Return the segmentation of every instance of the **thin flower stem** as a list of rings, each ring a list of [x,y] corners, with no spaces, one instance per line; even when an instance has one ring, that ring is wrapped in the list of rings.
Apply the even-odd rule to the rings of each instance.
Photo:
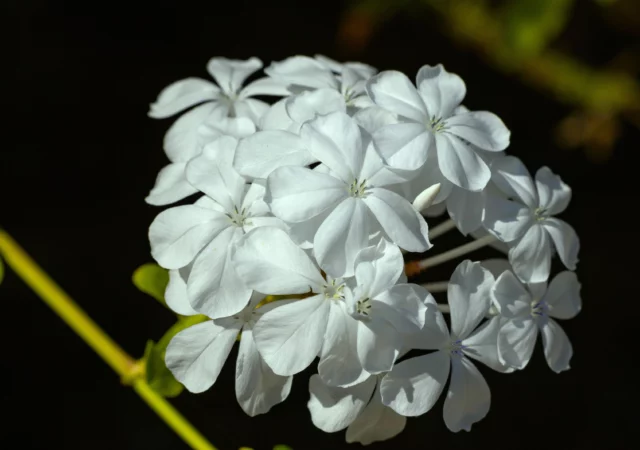
[[[116,343],[66,294],[4,230],[0,229],[0,254],[6,262],[41,299],[63,320],[124,380],[131,380],[133,371],[140,374],[139,363],[135,361]],[[216,450],[172,405],[154,391],[146,382],[144,378],[135,377],[132,381],[134,389],[147,404],[189,445],[194,449],[201,450]]]
[[[446,313],[450,313],[450,306],[447,304],[437,304],[439,311],[446,314]]]
[[[463,245],[443,253],[417,262],[417,265],[421,271],[464,255],[487,245],[496,240],[496,238],[492,235],[486,235],[476,240]]]
[[[449,282],[447,281],[442,281],[438,282],[428,283],[422,285],[425,289],[431,293],[434,293],[443,292],[447,291]]]
[[[429,236],[429,239],[433,239],[443,234],[452,229],[456,228],[456,224],[451,218],[445,221],[430,229],[428,236]]]

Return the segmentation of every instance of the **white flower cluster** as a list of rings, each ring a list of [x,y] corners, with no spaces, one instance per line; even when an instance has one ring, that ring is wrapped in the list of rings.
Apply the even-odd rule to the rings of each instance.
[[[250,416],[265,413],[288,396],[293,376],[319,359],[317,374],[310,378],[308,407],[314,425],[328,433],[346,429],[346,441],[365,444],[390,438],[404,429],[406,417],[421,415],[432,409],[450,378],[444,408],[444,422],[451,431],[468,430],[490,410],[490,389],[472,359],[504,374],[527,366],[540,330],[547,363],[556,373],[568,369],[573,347],[555,319],[570,319],[581,310],[580,285],[574,273],[580,243],[571,225],[554,217],[568,206],[572,190],[545,166],[532,177],[519,159],[504,154],[511,134],[499,118],[488,111],[470,111],[461,105],[467,90],[461,78],[438,65],[421,67],[414,83],[399,71],[378,71],[361,63],[339,63],[322,56],[294,56],[265,68],[266,76],[242,86],[263,64],[256,57],[245,61],[213,58],[206,67],[217,83],[190,77],[164,88],[148,115],[161,119],[195,106],[176,121],[166,134],[164,148],[171,163],[162,170],[146,202],[156,205],[168,205],[196,193],[202,194],[193,204],[171,207],[158,214],[148,231],[154,259],[171,273],[166,295],[168,306],[181,315],[203,314],[212,319],[184,330],[174,337],[166,352],[167,367],[190,392],[201,392],[213,386],[240,332],[235,391],[241,408]],[[448,281],[432,284],[432,292],[447,290],[449,305],[438,305],[425,286],[409,283],[406,275],[452,258],[488,243],[508,253],[508,259],[460,263]],[[430,238],[452,228],[478,239],[449,252],[406,265],[402,253],[431,250]],[[547,282],[554,253],[568,269]],[[447,211],[450,219],[429,231],[424,216],[435,217]],[[254,96],[281,96],[272,106]],[[442,312],[451,314],[448,327]],[[406,355],[413,349],[423,356]]]

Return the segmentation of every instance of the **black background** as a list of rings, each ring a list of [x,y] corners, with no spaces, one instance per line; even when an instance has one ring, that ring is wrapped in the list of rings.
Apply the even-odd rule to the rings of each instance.
[[[159,169],[166,163],[161,140],[172,119],[158,121],[147,118],[148,105],[167,84],[190,75],[206,78],[205,64],[212,55],[236,58],[260,57],[266,63],[295,54],[346,56],[335,38],[343,3],[335,1],[278,3],[239,1],[136,2],[20,1],[3,3],[5,39],[4,71],[13,74],[13,82],[6,84],[0,169],[0,223],[128,353],[141,357],[147,338],[158,339],[172,323],[172,315],[133,287],[130,280],[133,269],[150,260],[146,228],[160,210],[143,203]],[[547,367],[539,347],[526,371],[504,376],[481,368],[493,390],[490,414],[469,432],[449,433],[442,422],[442,399],[427,416],[409,420],[406,430],[397,438],[370,448],[638,448],[631,426],[637,426],[637,309],[636,254],[637,192],[634,187],[637,170],[632,159],[640,144],[637,130],[626,124],[611,158],[605,163],[590,163],[582,152],[561,150],[554,144],[552,129],[571,109],[486,65],[471,52],[457,47],[441,33],[437,17],[404,13],[382,26],[366,50],[354,57],[381,69],[398,69],[413,77],[420,65],[441,63],[464,78],[468,86],[467,107],[497,112],[512,131],[511,153],[522,158],[532,171],[547,164],[574,189],[573,201],[563,217],[577,229],[582,245],[578,274],[582,283],[583,313],[563,325],[575,349],[571,371],[556,375]],[[130,389],[120,385],[118,377],[10,271],[0,289],[0,357],[2,390],[1,448],[183,449],[187,447]],[[282,442],[295,450],[353,448],[344,443],[344,433],[326,434],[313,427],[306,409],[308,371],[296,377],[290,398],[263,417],[247,418],[236,402],[233,388],[234,364],[228,364],[215,386],[203,395],[184,394],[173,402],[220,450],[249,446],[261,450]],[[591,2],[579,2],[567,32],[581,58],[592,65],[602,65],[626,41],[606,28]],[[456,266],[445,264],[430,281],[441,279]],[[456,244],[449,235],[435,242],[443,248]],[[488,250],[473,255],[478,258],[496,255]]]

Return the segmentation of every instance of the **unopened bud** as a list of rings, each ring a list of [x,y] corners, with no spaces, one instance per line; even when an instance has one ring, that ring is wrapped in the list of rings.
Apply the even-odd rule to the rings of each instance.
[[[413,202],[413,206],[418,212],[423,213],[431,206],[434,200],[438,194],[440,190],[441,185],[442,184],[438,183],[433,185],[426,189],[417,196]]]

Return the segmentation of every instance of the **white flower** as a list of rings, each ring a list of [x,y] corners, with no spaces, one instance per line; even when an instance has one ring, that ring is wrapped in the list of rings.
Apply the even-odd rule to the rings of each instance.
[[[369,236],[377,231],[384,231],[391,241],[405,250],[421,252],[430,248],[427,225],[422,216],[403,197],[383,187],[399,182],[397,177],[384,168],[381,160],[371,145],[364,146],[361,132],[355,121],[344,113],[337,112],[324,116],[320,116],[302,127],[301,135],[309,152],[326,166],[330,172],[324,173],[301,167],[286,166],[277,169],[268,176],[265,199],[274,215],[287,222],[296,223],[306,222],[314,231],[314,255],[323,269],[334,277],[351,275],[356,254],[363,248],[368,246]]]
[[[547,167],[543,167],[536,172],[535,183],[527,169],[518,158],[510,156],[494,161],[492,166],[494,183],[511,200],[493,196],[487,206],[484,222],[486,229],[503,241],[510,242],[509,259],[517,276],[527,283],[545,282],[549,276],[552,252],[552,242],[563,264],[570,270],[574,270],[578,261],[579,240],[575,231],[569,224],[553,216],[565,210],[571,198],[571,189]]]
[[[539,329],[542,335],[545,357],[550,368],[557,373],[569,369],[569,362],[573,353],[571,344],[561,327],[551,318],[568,319],[575,317],[581,309],[580,284],[575,273],[567,271],[561,272],[551,282],[547,290],[546,283],[531,284],[526,288],[511,271],[506,271],[497,280],[491,294],[500,307],[500,314],[506,321],[500,330],[498,337],[498,350],[501,361],[520,370],[527,365],[534,349]]]
[[[491,303],[490,289],[494,282],[492,274],[478,263],[462,261],[453,274],[448,289],[448,297],[451,315],[452,330],[450,334],[443,318],[432,298],[427,303],[425,325],[421,332],[408,342],[414,348],[438,351],[399,362],[381,381],[382,402],[404,416],[418,416],[430,410],[439,398],[451,370],[451,380],[444,406],[444,418],[446,426],[452,431],[456,432],[462,429],[469,431],[472,424],[480,420],[488,413],[490,404],[490,392],[486,382],[478,370],[467,357],[475,359],[497,370],[508,371],[498,360],[496,344],[499,321],[491,320],[476,328],[488,311]]]
[[[367,91],[375,104],[396,114],[402,119],[401,123],[385,126],[374,134],[376,147],[387,164],[400,170],[415,171],[422,167],[430,154],[437,153],[437,162],[444,177],[461,188],[477,192],[485,187],[491,176],[489,168],[468,143],[486,151],[502,151],[508,146],[510,133],[499,118],[494,114],[485,111],[467,112],[455,112],[467,92],[464,83],[457,75],[449,73],[440,65],[433,67],[426,65],[419,70],[416,80],[417,89],[405,75],[396,71],[384,71],[367,81]]]
[[[161,266],[170,269],[180,269],[192,263],[187,283],[189,299],[193,309],[212,318],[227,317],[240,311],[246,304],[252,292],[238,277],[230,262],[231,253],[235,244],[244,233],[257,226],[282,226],[282,222],[271,216],[267,206],[262,200],[264,188],[258,184],[246,185],[244,179],[232,169],[231,162],[237,141],[233,138],[225,136],[208,145],[201,156],[191,161],[187,169],[187,177],[191,184],[206,195],[193,204],[166,209],[156,217],[149,230],[152,255]]]
[[[284,401],[290,392],[292,377],[284,377],[274,374],[261,358],[256,348],[252,330],[255,323],[263,313],[279,306],[273,303],[254,309],[265,296],[255,293],[245,308],[234,316],[207,321],[187,328],[174,336],[167,347],[165,359],[167,366],[173,374],[190,392],[199,393],[209,389],[215,382],[228,356],[239,333],[242,332],[236,365],[236,397],[240,405],[248,415],[253,416],[268,412],[274,405]]]
[[[398,434],[404,429],[406,422],[405,418],[383,404],[380,393],[379,381],[382,375],[372,376],[361,383],[347,388],[334,387],[326,385],[318,375],[313,375],[309,381],[310,399],[307,405],[313,422],[315,426],[326,432],[336,432],[346,428],[346,439],[348,443],[358,442],[364,445],[368,445],[374,442],[390,439]]]

